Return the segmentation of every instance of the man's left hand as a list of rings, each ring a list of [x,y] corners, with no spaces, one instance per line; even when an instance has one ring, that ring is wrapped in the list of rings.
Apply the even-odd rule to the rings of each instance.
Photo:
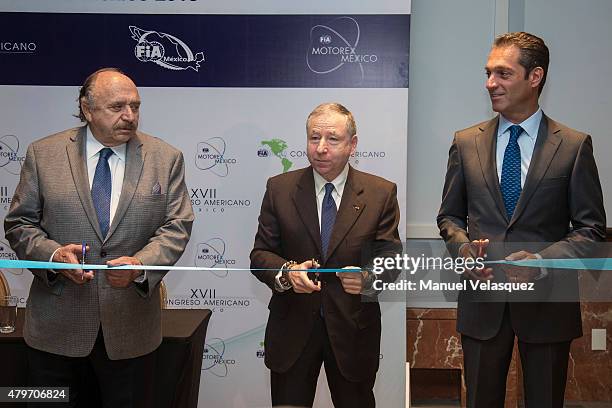
[[[360,294],[363,288],[365,278],[368,271],[361,271],[359,272],[336,272],[337,277],[340,279],[342,285],[345,292],[351,294]],[[342,269],[361,269],[358,267],[348,266]]]
[[[537,268],[527,267],[520,267],[512,265],[504,265],[502,269],[503,269],[509,282],[519,282],[517,283],[533,282],[535,278],[539,275],[539,271]],[[527,251],[522,250],[511,254],[506,257],[505,260],[512,261],[516,261],[532,259],[539,259],[536,255]]]
[[[106,277],[111,286],[123,288],[128,286],[134,279],[144,272],[141,270],[132,270],[108,269],[104,271],[106,273]],[[143,265],[137,258],[127,256],[123,256],[107,262],[107,266],[136,265]]]

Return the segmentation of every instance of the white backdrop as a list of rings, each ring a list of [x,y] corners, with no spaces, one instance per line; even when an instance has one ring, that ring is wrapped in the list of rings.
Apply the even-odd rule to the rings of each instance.
[[[191,195],[196,189],[198,198],[192,197],[196,219],[190,244],[178,265],[217,267],[249,267],[248,257],[253,241],[266,178],[283,171],[280,159],[271,154],[267,157],[258,156],[263,141],[281,139],[287,143],[286,153],[296,169],[308,163],[303,155],[305,147],[305,117],[319,101],[339,100],[352,110],[357,121],[359,139],[358,152],[376,157],[354,158],[350,160],[358,169],[373,172],[404,186],[405,145],[406,123],[395,120],[404,116],[407,109],[407,90],[331,89],[288,90],[284,89],[189,89],[145,88],[140,90],[142,101],[141,130],[164,139],[184,152],[186,164],[186,180]],[[207,352],[204,357],[200,395],[201,407],[226,407],[229,398],[236,407],[267,406],[269,382],[261,354],[269,290],[247,272],[217,272],[175,272],[168,274],[165,280],[169,291],[169,308],[210,308],[213,312],[207,336]],[[3,123],[12,123],[6,134],[14,135],[19,142],[18,157],[24,155],[27,144],[40,136],[77,125],[78,121],[70,116],[75,107],[76,87],[26,87],[2,86],[0,95]],[[382,359],[376,389],[380,407],[397,407],[403,403],[405,347],[404,303],[382,304],[384,321]],[[226,168],[218,164],[205,171],[206,161],[196,159],[196,148],[201,142],[224,149],[224,157],[230,161]],[[31,278],[29,271],[3,270],[13,292],[20,296],[24,305]],[[12,195],[19,178],[6,169],[0,176]],[[239,205],[229,206],[208,205],[212,199],[237,201]],[[25,111],[36,111],[36,121],[22,115]],[[405,200],[400,186],[400,206],[404,214]],[[13,256],[7,244],[3,243],[6,258]],[[174,101],[181,101],[181,110],[168,97],[170,92]],[[5,214],[8,207],[6,203],[1,207]]]

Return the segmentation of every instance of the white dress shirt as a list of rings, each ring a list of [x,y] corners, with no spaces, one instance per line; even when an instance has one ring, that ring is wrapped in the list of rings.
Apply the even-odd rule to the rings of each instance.
[[[523,130],[519,136],[517,142],[520,148],[521,158],[521,187],[524,187],[524,185],[534,150],[540,124],[543,114],[540,108],[534,114],[519,124]],[[509,141],[510,135],[510,126],[515,125],[500,114],[497,136],[496,159],[498,178],[501,184],[504,153]]]

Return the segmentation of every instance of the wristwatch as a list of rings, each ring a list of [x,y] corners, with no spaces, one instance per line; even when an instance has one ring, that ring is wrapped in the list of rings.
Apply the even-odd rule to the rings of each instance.
[[[281,266],[281,274],[279,277],[279,282],[282,288],[285,290],[292,288],[292,284],[290,279],[288,275],[289,269],[293,266],[297,264],[297,262],[293,261],[288,261]]]

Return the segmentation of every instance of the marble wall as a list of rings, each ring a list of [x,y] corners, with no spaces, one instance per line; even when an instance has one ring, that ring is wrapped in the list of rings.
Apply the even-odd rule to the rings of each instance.
[[[432,375],[428,370],[462,370],[462,352],[460,336],[455,330],[456,318],[456,309],[427,309],[407,308],[407,360],[411,368],[411,394],[415,397],[423,399],[447,399],[457,394],[456,388],[461,386],[459,394],[463,406],[465,406],[465,387],[461,378],[460,384],[455,384],[454,375],[436,376],[437,382],[419,381],[420,369],[423,377]],[[612,402],[612,354],[609,347],[612,342],[612,303],[598,302],[596,303],[583,303],[582,309],[584,337],[573,341],[569,361],[566,400],[597,402]],[[507,383],[506,408],[517,407],[522,398],[522,382],[518,350],[516,344]],[[608,337],[607,342],[609,348],[605,351],[591,351],[591,328],[607,328]],[[448,378],[446,387],[438,381],[442,378]]]

